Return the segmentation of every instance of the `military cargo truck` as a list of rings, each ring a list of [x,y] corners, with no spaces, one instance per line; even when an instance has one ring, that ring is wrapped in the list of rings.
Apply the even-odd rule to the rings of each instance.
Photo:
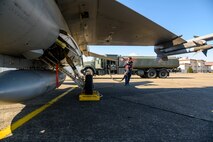
[[[179,65],[179,61],[177,58],[171,57],[167,60],[169,61],[157,61],[155,56],[132,56],[133,62],[133,74],[136,74],[142,78],[157,78],[155,77],[163,78],[167,78],[168,75],[169,77],[169,71],[178,67]],[[126,60],[129,57],[124,57],[116,55],[105,55],[109,58],[113,59],[114,60],[109,60],[97,58],[94,58],[94,60],[89,62],[85,62],[85,68],[90,68],[94,74],[98,75],[113,74],[123,74],[124,72],[124,67]]]

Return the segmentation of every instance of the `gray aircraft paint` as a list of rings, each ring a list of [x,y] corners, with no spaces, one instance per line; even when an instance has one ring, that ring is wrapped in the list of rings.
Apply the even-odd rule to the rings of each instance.
[[[42,50],[46,50],[53,44],[54,44],[59,35],[59,31],[62,30],[66,31],[70,33],[67,25],[61,13],[56,4],[53,0],[10,0],[0,0],[0,53],[2,58],[3,56],[5,60],[2,60],[1,65],[7,67],[14,67],[23,68],[33,66],[35,61],[31,62],[33,60],[28,60],[29,63],[24,60],[30,59],[34,59],[39,57],[43,54]],[[0,74],[0,97],[1,101],[7,101],[18,102],[33,98],[48,92],[56,88],[56,76],[54,71],[25,70],[17,70],[15,71],[7,71]],[[60,73],[59,78],[61,84],[65,78],[64,74]],[[15,62],[9,59],[17,57],[17,62]],[[17,66],[10,63],[17,63]],[[44,67],[45,63],[44,65],[40,65],[40,67]],[[24,59],[24,55],[27,59]]]
[[[0,74],[0,95],[1,101],[18,102],[33,98],[53,90],[56,88],[56,73],[53,71],[49,71],[29,70],[12,70],[10,71],[6,71]],[[65,79],[66,76],[60,72],[59,77],[59,83],[62,84]]]
[[[6,55],[13,57],[18,56],[20,60],[25,55],[28,59],[32,59],[40,57],[42,53],[41,50],[45,50],[54,44],[59,35],[60,30],[63,30],[72,35],[75,40],[81,49],[81,51],[87,51],[87,44],[98,45],[104,45],[108,44],[119,45],[155,45],[155,50],[159,57],[162,58],[167,57],[163,50],[178,45],[182,44],[187,41],[143,16],[114,0],[56,0],[57,5],[54,0],[0,0],[0,54],[4,55],[5,60],[9,59]],[[52,76],[52,81],[55,78],[53,74],[49,72],[46,73],[38,71],[28,70],[30,71],[11,72],[2,74],[0,79],[1,83],[0,94],[0,99],[5,98],[12,100],[20,100],[34,97],[40,95],[42,92],[45,93],[45,89],[40,92],[37,92],[38,86],[42,88],[42,82],[51,83],[48,76]],[[28,80],[25,80],[27,76],[35,81],[32,85],[28,84],[26,85],[30,88],[24,88]],[[42,78],[36,80],[35,72],[40,72],[40,74],[47,74]],[[5,67],[10,66],[10,61],[6,62],[1,62]],[[5,92],[7,87],[11,89],[12,93]],[[2,83],[8,84],[6,86],[2,87]],[[16,92],[24,95],[18,96]],[[14,80],[9,80],[13,75]],[[33,84],[37,84],[37,86],[33,86]],[[198,40],[196,44],[200,43]]]
[[[0,38],[0,53],[8,55],[19,56],[28,51],[38,49],[46,49],[50,47],[54,43],[57,38],[59,34],[59,30],[61,29],[69,31],[67,26],[56,4],[53,0],[17,0],[19,1],[11,0],[0,0],[0,33],[1,31]]]

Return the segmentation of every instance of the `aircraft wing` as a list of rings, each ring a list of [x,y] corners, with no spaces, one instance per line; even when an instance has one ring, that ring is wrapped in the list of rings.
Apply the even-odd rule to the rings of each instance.
[[[172,45],[176,45],[185,42],[185,40],[150,20],[136,12],[118,2],[114,0],[67,0],[58,0],[57,3],[68,25],[72,35],[77,42],[80,46],[85,44],[94,45],[135,45],[148,46],[159,45],[170,42],[173,42]]]

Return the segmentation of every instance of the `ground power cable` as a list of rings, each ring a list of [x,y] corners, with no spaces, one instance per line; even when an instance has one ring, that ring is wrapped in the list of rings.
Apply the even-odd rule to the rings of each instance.
[[[121,80],[118,80],[112,77],[111,70],[108,70],[108,72],[110,76],[110,77],[112,80],[120,83],[121,82],[125,79],[125,74]]]

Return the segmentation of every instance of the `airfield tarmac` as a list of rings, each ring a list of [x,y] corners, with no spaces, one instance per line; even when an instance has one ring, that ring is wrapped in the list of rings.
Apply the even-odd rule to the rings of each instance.
[[[9,133],[9,136],[1,140],[4,141],[57,141],[61,142],[68,141],[101,141],[105,142],[114,141],[176,141],[209,142],[213,141],[213,74],[178,74],[171,74],[169,78],[165,79],[142,79],[136,76],[132,77],[130,86],[125,86],[121,83],[114,81],[108,76],[103,76],[95,77],[95,90],[98,90],[103,96],[101,101],[97,102],[78,102],[78,94],[82,91],[75,87],[74,83],[68,78],[61,87],[54,91],[29,101],[23,103],[11,104],[0,104],[0,138]],[[114,75],[113,78],[121,78],[122,76]]]

